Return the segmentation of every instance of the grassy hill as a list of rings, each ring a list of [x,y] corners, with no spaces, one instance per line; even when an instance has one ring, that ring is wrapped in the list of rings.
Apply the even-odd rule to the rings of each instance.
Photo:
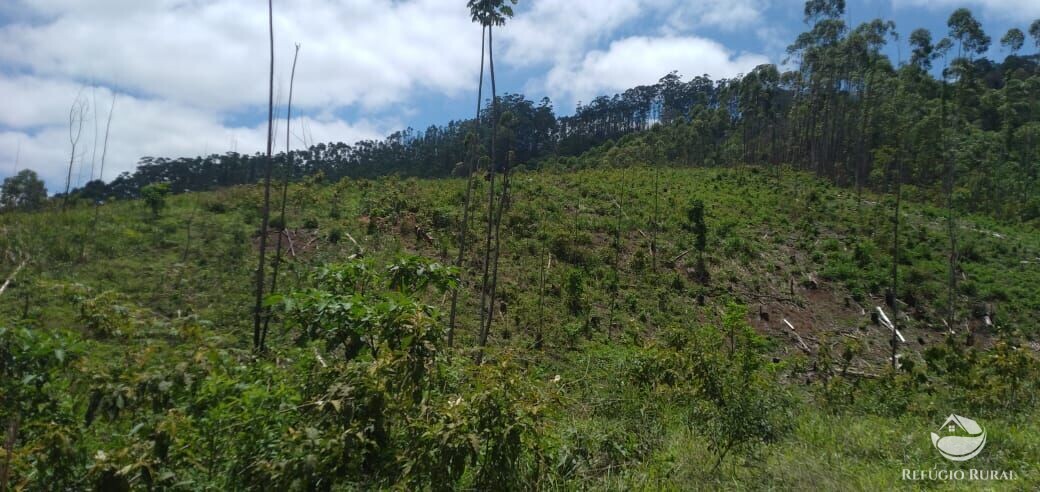
[[[986,483],[1000,490],[1040,487],[1037,398],[1040,380],[1040,230],[975,216],[957,219],[960,276],[955,297],[956,326],[947,327],[947,230],[944,210],[919,202],[902,203],[899,284],[900,369],[891,369],[890,333],[876,319],[891,278],[892,198],[833,187],[806,174],[754,167],[715,169],[632,167],[515,173],[504,227],[498,302],[484,366],[471,362],[479,327],[480,207],[471,224],[471,253],[463,264],[458,329],[453,348],[442,342],[450,291],[418,288],[393,294],[349,292],[347,311],[361,305],[408,312],[406,334],[382,332],[362,356],[343,356],[325,284],[359,265],[375,272],[415,254],[446,266],[452,263],[465,180],[308,180],[290,187],[280,293],[298,293],[274,300],[268,354],[250,351],[252,291],[262,189],[251,186],[171,196],[157,217],[139,200],[102,205],[95,232],[93,207],[0,216],[4,279],[25,259],[27,264],[0,299],[0,332],[6,347],[4,412],[0,421],[20,421],[10,457],[13,482],[34,489],[96,486],[183,489],[265,488],[476,487],[633,489],[756,488],[805,489],[949,488],[950,482],[902,482],[902,469],[961,468],[1016,470],[1018,481]],[[986,451],[965,465],[945,461],[933,448],[928,435],[952,412],[983,422],[990,435]],[[704,203],[707,242],[701,259],[688,214],[694,199]],[[446,469],[458,470],[449,480],[433,480]],[[487,183],[481,180],[475,192],[486,197]]]

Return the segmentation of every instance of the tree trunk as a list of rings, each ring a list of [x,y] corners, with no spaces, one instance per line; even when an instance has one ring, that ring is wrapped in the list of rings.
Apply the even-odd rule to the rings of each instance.
[[[467,234],[469,226],[472,192],[474,185],[474,177],[476,165],[479,160],[479,152],[480,114],[482,102],[482,94],[484,75],[484,65],[487,27],[482,27],[482,37],[480,71],[476,112],[474,123],[475,128],[474,139],[471,143],[469,162],[467,169],[466,186],[463,215],[459,223],[458,239],[459,243],[459,251],[454,265],[459,269],[461,274],[465,257]],[[453,346],[457,312],[458,295],[462,283],[460,279],[460,285],[453,289],[447,337],[447,344],[449,348]]]
[[[488,292],[491,242],[494,213],[496,153],[496,147],[498,120],[498,109],[497,92],[493,56],[493,27],[488,24],[488,45],[489,67],[492,89],[491,147],[489,170],[489,194],[487,224],[481,292],[481,329],[478,342],[479,348],[476,358],[477,365],[482,363],[484,349],[488,336],[489,326],[485,323],[493,306],[485,306]]]
[[[285,166],[281,191],[280,216],[281,225],[276,246],[276,255],[272,275],[270,290],[272,294],[277,294],[277,285],[283,250],[283,235],[287,234],[286,216],[287,191],[294,164],[290,151],[291,121],[291,112],[295,73],[300,45],[296,43],[291,73],[289,94],[287,108]],[[261,350],[265,349],[270,317],[266,317],[264,321],[260,342]]]
[[[273,0],[268,0],[270,58],[269,73],[269,103],[265,174],[264,195],[261,226],[260,230],[258,264],[256,276],[253,341],[254,350],[258,351],[262,350],[261,341],[261,326],[264,315],[262,306],[265,283],[264,272],[270,209],[270,190],[273,162],[272,157],[273,135],[273,113],[274,45],[273,22]]]

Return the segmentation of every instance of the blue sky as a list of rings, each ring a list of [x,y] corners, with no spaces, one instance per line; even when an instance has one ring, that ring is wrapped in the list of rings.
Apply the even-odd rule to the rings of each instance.
[[[263,148],[266,130],[266,9],[254,0],[7,0],[0,5],[0,93],[6,104],[0,115],[0,178],[20,168],[31,168],[43,175],[51,192],[63,191],[70,152],[70,107],[80,101],[71,130],[79,130],[73,185],[100,175],[100,145],[112,98],[116,100],[104,179],[133,168],[141,156],[185,156],[227,151],[254,152]],[[307,142],[344,141],[378,137],[407,126],[418,129],[473,115],[481,29],[470,22],[462,0],[276,0],[276,95],[284,106],[293,42],[302,44],[294,98],[293,147]],[[804,29],[801,0],[520,0],[515,18],[494,37],[499,91],[522,92],[534,100],[550,96],[558,113],[572,113],[576,102],[652,81],[674,69],[687,76],[706,73],[718,78],[738,75],[761,63],[781,63],[785,47]],[[998,40],[1009,27],[1026,28],[1031,19],[1040,18],[1040,0],[866,0],[848,2],[847,18],[853,25],[878,17],[894,20],[904,38],[902,56],[906,58],[905,37],[918,26],[931,29],[936,40],[946,33],[945,19],[958,6],[970,7],[994,41],[990,57],[1003,58]],[[888,50],[894,59],[898,50],[891,44]]]

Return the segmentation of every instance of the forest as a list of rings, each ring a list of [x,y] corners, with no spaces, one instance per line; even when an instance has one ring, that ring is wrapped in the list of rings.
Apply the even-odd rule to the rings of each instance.
[[[1040,21],[1001,34],[1004,61],[985,59],[995,42],[968,8],[951,12],[947,32],[900,31],[887,19],[846,26],[844,0],[808,0],[803,7],[806,31],[793,40],[783,65],[762,65],[732,80],[668,73],[657,82],[580,104],[572,116],[558,116],[551,102],[497,91],[493,36],[509,26],[517,0],[468,0],[483,52],[474,118],[371,141],[290,145],[290,129],[274,132],[275,2],[265,4],[270,31],[266,153],[142,158],[134,172],[72,188],[74,148],[63,193],[48,195],[35,171],[25,170],[3,181],[0,203],[0,490],[972,490],[1032,490],[1040,485]],[[984,448],[968,461],[949,460],[936,443],[946,417],[966,416],[984,425]],[[986,481],[949,478],[982,470]],[[292,84],[284,111],[292,123]]]

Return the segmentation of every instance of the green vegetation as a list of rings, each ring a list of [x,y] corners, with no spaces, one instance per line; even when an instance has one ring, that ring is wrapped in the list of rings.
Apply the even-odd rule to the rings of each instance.
[[[378,179],[292,185],[288,191],[282,295],[266,299],[274,315],[266,353],[254,354],[250,343],[251,293],[263,188],[253,186],[171,196],[161,216],[142,222],[140,202],[105,203],[91,243],[80,260],[80,242],[91,233],[93,207],[0,215],[4,278],[25,258],[29,261],[0,298],[1,421],[17,429],[10,451],[10,484],[32,490],[61,488],[276,489],[410,488],[622,488],[755,487],[848,489],[902,487],[901,469],[955,468],[932,448],[928,435],[952,411],[971,415],[990,431],[989,445],[970,467],[1015,470],[1021,481],[993,487],[1037,487],[1038,320],[1040,235],[1031,225],[1010,226],[979,215],[958,220],[963,276],[955,297],[958,318],[968,325],[949,337],[944,326],[946,277],[944,212],[909,192],[902,206],[900,299],[905,301],[900,371],[888,369],[889,332],[870,318],[875,306],[883,306],[889,268],[891,198],[864,192],[862,199],[802,172],[751,167],[720,169],[609,167],[616,153],[640,151],[639,138],[588,153],[570,169],[513,173],[510,205],[503,213],[500,295],[483,365],[473,363],[480,333],[478,285],[461,284],[455,347],[446,347],[446,312],[459,274],[472,279],[481,266],[474,253],[452,269],[467,180]],[[651,268],[650,240],[656,221],[659,268]],[[711,280],[698,276],[697,251]],[[946,489],[951,483],[917,483]]]
[[[803,11],[808,29],[788,49],[797,70],[761,65],[740,79],[716,81],[668,74],[657,84],[594,100],[571,117],[556,118],[548,99],[537,106],[518,95],[497,96],[492,28],[504,26],[517,0],[469,0],[470,17],[481,25],[492,95],[483,111],[483,58],[475,119],[351,146],[335,144],[274,156],[270,130],[266,155],[143,160],[136,172],[69,192],[85,102],[79,97],[70,112],[70,164],[61,206],[44,206],[40,181],[28,171],[4,182],[0,220],[0,419],[5,431],[0,454],[0,490],[267,490],[466,490],[758,488],[793,489],[967,488],[977,483],[903,480],[908,470],[972,468],[1015,472],[1016,481],[984,484],[999,489],[1040,489],[1040,200],[1036,146],[1040,117],[1038,56],[1020,56],[1026,33],[1014,28],[999,40],[1011,54],[999,65],[981,57],[993,41],[968,9],[958,9],[948,18],[949,36],[934,43],[928,30],[913,30],[909,64],[881,55],[885,42],[900,39],[893,23],[879,20],[847,27],[843,0],[810,0]],[[948,462],[932,449],[931,432],[953,412],[984,422],[989,446],[970,463]],[[274,23],[270,4],[269,131],[273,125]],[[276,162],[284,182],[272,201],[271,182]],[[1028,29],[1040,44],[1040,20]]]

